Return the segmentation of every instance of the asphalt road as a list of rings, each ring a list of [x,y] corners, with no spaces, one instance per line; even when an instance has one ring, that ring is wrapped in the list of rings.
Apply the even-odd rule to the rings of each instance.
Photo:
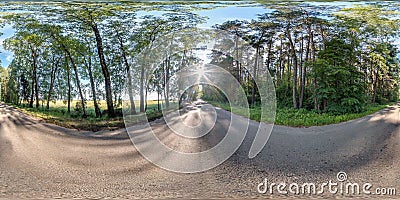
[[[260,194],[257,190],[258,184],[267,179],[269,183],[300,183],[310,182],[321,184],[330,180],[337,182],[336,174],[341,171],[347,172],[347,182],[363,184],[368,182],[373,185],[371,190],[373,194],[376,188],[397,188],[396,195],[389,196],[360,194],[355,195],[324,193],[310,196],[314,198],[400,198],[400,157],[399,106],[396,105],[363,118],[335,125],[305,128],[295,128],[275,126],[267,144],[257,157],[250,160],[247,156],[258,123],[251,121],[249,131],[242,145],[236,153],[219,166],[205,172],[190,174],[174,173],[157,167],[144,159],[132,144],[125,130],[93,133],[68,129],[45,123],[40,120],[31,118],[4,104],[0,104],[0,198],[240,198],[310,198],[309,194],[280,194],[276,191],[272,194]],[[224,129],[230,125],[230,113],[216,108],[216,123],[211,132],[200,139],[185,139],[173,133],[161,119],[151,124],[158,138],[171,148],[186,152],[203,151],[217,144],[224,136]],[[186,123],[196,126],[200,111],[193,110],[185,115]]]

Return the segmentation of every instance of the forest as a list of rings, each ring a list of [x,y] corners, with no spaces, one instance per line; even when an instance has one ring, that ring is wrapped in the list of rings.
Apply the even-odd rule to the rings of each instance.
[[[153,44],[156,38],[187,29],[195,29],[208,19],[195,11],[242,4],[238,2],[220,3],[200,2],[140,2],[118,1],[111,3],[74,2],[12,2],[0,4],[2,25],[11,25],[15,31],[14,35],[4,40],[4,49],[13,53],[13,59],[7,67],[0,69],[0,100],[20,107],[29,112],[44,113],[54,118],[72,118],[98,121],[114,119],[120,121],[124,90],[127,85],[132,115],[143,113],[156,117],[160,116],[160,103],[168,108],[170,101],[168,80],[188,62],[196,62],[194,50],[197,41],[189,41],[193,46],[175,54],[167,55],[157,70],[153,71],[143,65],[137,65],[137,55]],[[399,69],[398,48],[400,21],[398,7],[377,3],[356,4],[350,7],[318,6],[297,2],[275,3],[259,0],[252,4],[271,10],[250,20],[231,19],[219,24],[214,24],[211,28],[225,32],[234,38],[232,42],[209,55],[211,63],[226,69],[234,76],[246,93],[248,102],[253,112],[260,108],[260,95],[253,76],[269,73],[275,86],[277,109],[277,124],[304,125],[320,125],[319,122],[305,122],[303,118],[299,124],[289,124],[295,117],[306,118],[308,114],[320,119],[350,114],[354,117],[374,111],[370,106],[378,106],[397,101],[399,96]],[[202,95],[203,99],[223,107],[224,105],[212,90],[205,88]],[[239,40],[247,44],[251,49],[238,49]],[[158,95],[157,101],[148,100],[150,92]],[[155,11],[162,14],[156,15],[142,13]],[[223,51],[232,53],[223,55]]]

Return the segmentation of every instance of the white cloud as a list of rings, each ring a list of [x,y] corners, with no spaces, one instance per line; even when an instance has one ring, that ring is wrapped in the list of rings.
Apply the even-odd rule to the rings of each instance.
[[[12,54],[8,54],[10,55],[7,55],[6,60],[9,62],[11,62],[13,59],[14,58]]]

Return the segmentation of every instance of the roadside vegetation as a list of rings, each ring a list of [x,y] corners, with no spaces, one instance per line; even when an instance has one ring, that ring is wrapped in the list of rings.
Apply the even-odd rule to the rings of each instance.
[[[71,112],[67,112],[67,105],[62,101],[56,101],[50,103],[50,108],[48,109],[44,107],[34,108],[30,108],[29,105],[24,104],[16,105],[12,105],[21,111],[29,115],[39,119],[43,119],[45,122],[55,124],[63,127],[76,129],[81,130],[95,131],[106,130],[113,130],[126,127],[125,126],[122,114],[117,117],[111,118],[104,114],[101,118],[96,117],[95,113],[95,109],[92,101],[87,101],[87,115],[84,119],[82,116],[82,111],[79,106],[79,101],[74,100],[70,103],[77,105]],[[146,112],[146,116],[149,121],[152,121],[161,117],[162,117],[162,113],[158,109],[157,101],[148,101],[147,103],[148,107]],[[105,101],[99,101],[99,105],[102,110],[106,110],[106,106]],[[122,108],[116,108],[117,113],[120,113]]]
[[[95,117],[93,104],[89,102],[87,106],[89,117],[83,118],[79,115],[80,111],[76,110],[69,113],[66,112],[67,108],[61,101],[54,103],[52,103],[50,109],[40,108],[41,109],[32,108],[22,105],[12,105],[16,108],[25,113],[36,118],[42,119],[46,122],[69,128],[92,131],[109,130],[114,130],[125,127],[123,117],[110,118],[106,116],[99,118]],[[363,112],[357,113],[350,113],[333,115],[328,113],[318,113],[314,111],[309,111],[305,109],[281,108],[277,108],[276,113],[275,124],[294,127],[305,127],[335,124],[359,118],[376,112],[389,106],[394,104],[394,102],[383,105],[370,105],[365,107]],[[146,114],[147,120],[152,121],[162,117],[162,112],[158,110],[156,101],[148,101],[149,108],[147,110]],[[246,116],[244,110],[236,107],[232,109],[228,103],[222,103],[214,101],[216,102],[207,102],[215,106],[242,116]],[[249,109],[250,119],[257,121],[260,121],[261,111],[261,107],[257,106]],[[77,101],[73,101],[74,103],[79,102]]]
[[[374,104],[376,105],[369,105],[364,107],[364,111],[357,113],[332,114],[328,113],[318,113],[314,111],[310,111],[305,109],[282,108],[278,108],[276,111],[275,125],[281,125],[295,127],[302,127],[319,126],[332,124],[336,124],[347,121],[363,117],[374,113],[385,108],[394,104],[395,102],[382,105]],[[213,105],[242,116],[246,116],[245,111],[239,108],[231,108],[229,104],[225,103],[215,102],[208,102]],[[257,121],[260,121],[261,112],[261,108],[258,106],[249,109],[250,119]]]

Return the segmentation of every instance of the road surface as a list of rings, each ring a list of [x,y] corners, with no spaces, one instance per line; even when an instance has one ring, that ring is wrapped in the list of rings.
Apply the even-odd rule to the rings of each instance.
[[[32,118],[5,104],[0,104],[0,198],[240,198],[309,198],[308,194],[304,195],[271,193],[261,194],[257,191],[258,185],[266,179],[270,182],[300,183],[311,182],[318,184],[331,180],[337,182],[336,174],[341,171],[347,172],[347,181],[361,183],[370,182],[374,187],[400,189],[399,105],[395,105],[369,116],[339,124],[326,126],[305,128],[293,128],[276,125],[267,144],[258,156],[252,159],[246,158],[258,123],[252,121],[248,134],[239,150],[224,163],[213,169],[204,172],[192,174],[183,174],[171,172],[161,169],[150,163],[139,154],[123,129],[117,131],[92,133],[68,129],[45,123],[40,120]],[[157,137],[166,144],[182,151],[201,151],[215,145],[223,136],[221,129],[229,125],[230,113],[220,109],[216,109],[217,116],[216,125],[209,134],[197,140],[181,138],[170,131],[161,119],[153,123]],[[325,193],[312,195],[313,198],[330,198],[365,197],[373,199],[380,198],[400,198],[398,190],[397,196],[355,195]],[[185,119],[189,125],[199,118],[190,114]]]

